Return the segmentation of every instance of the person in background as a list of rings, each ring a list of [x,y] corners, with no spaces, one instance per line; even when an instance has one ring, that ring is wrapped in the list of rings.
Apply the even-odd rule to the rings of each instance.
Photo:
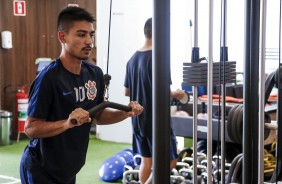
[[[60,56],[48,66],[41,71],[33,82],[29,93],[28,116],[25,126],[25,133],[31,140],[23,152],[20,165],[20,175],[22,184],[74,184],[76,181],[76,175],[83,166],[85,162],[89,139],[89,133],[92,120],[87,110],[103,102],[105,88],[102,69],[86,61],[89,57],[93,46],[93,41],[94,29],[93,25],[94,19],[91,14],[82,8],[78,7],[66,7],[59,13],[57,24],[57,35],[62,47]],[[130,101],[129,105],[132,110],[128,112],[118,110],[104,109],[96,113],[94,118],[102,125],[116,123],[130,117],[136,116],[143,112],[143,107],[137,102]],[[76,123],[70,121],[76,119]]]
[[[152,164],[152,151],[153,147],[152,142],[152,98],[152,41],[152,18],[149,18],[146,22],[144,26],[145,43],[142,48],[135,52],[128,62],[126,68],[126,72],[124,84],[125,90],[125,95],[130,97],[130,100],[137,100],[144,108],[143,113],[139,116],[132,117],[133,137],[133,152],[140,154],[142,158],[140,167],[139,172],[139,179],[141,184],[147,184],[152,183],[152,176],[151,172]],[[170,156],[171,160],[170,164],[172,170],[176,165],[177,159],[177,153],[176,138],[171,129],[170,142]],[[171,97],[179,100],[183,98],[185,92],[181,90],[177,90],[175,91],[171,91]]]

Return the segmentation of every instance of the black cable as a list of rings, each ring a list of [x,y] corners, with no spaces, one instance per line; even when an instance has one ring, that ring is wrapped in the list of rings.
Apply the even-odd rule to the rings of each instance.
[[[109,86],[111,78],[112,77],[108,74],[109,66],[109,57],[110,47],[110,43],[111,27],[111,23],[112,7],[112,0],[110,0],[110,7],[109,22],[108,40],[108,44],[107,59],[107,65],[106,74],[104,75],[105,89],[105,99],[108,100],[109,96]]]
[[[106,74],[108,74],[109,62],[109,56],[110,46],[110,42],[111,28],[111,21],[112,7],[112,0],[110,0],[110,9],[109,20],[109,24],[108,39],[108,44],[107,59],[107,67]]]

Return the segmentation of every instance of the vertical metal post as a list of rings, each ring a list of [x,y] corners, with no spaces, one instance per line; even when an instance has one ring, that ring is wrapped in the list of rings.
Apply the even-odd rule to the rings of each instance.
[[[226,88],[225,79],[225,62],[228,61],[227,53],[226,40],[226,19],[227,15],[226,11],[227,9],[226,0],[222,0],[221,9],[221,51],[220,68],[222,68],[220,75],[221,76],[224,78],[222,79],[221,77],[222,82],[223,82],[222,85],[221,100],[222,104],[220,112],[221,112],[221,183],[225,183],[225,124],[226,120],[225,116],[226,104],[226,91],[225,86]]]
[[[282,174],[282,148],[281,144],[282,144],[280,140],[282,140],[282,124],[281,120],[282,116],[282,87],[281,82],[282,82],[279,78],[278,83],[278,104],[277,121],[278,125],[277,136],[277,140],[276,153],[277,161],[276,165],[275,174],[272,176],[275,181],[276,182],[281,180]],[[279,59],[279,72],[278,70],[279,76],[281,76],[281,64]],[[281,44],[280,42],[279,46]],[[274,182],[273,180],[272,182]]]
[[[277,137],[276,154],[277,160],[275,172],[272,177],[272,180],[276,179],[275,180],[276,182],[282,179],[282,147],[280,139],[281,141],[282,139],[282,120],[281,122],[282,114],[282,88],[281,81],[280,77],[282,73],[281,72],[281,50],[280,48],[279,50],[279,61],[278,74],[279,78],[278,83],[278,99],[277,118],[278,128],[277,133]],[[280,4],[279,21],[279,28],[281,28],[281,17],[282,3],[280,0]],[[281,30],[279,33],[279,47],[281,48]]]
[[[226,22],[227,18],[226,20],[227,14],[226,12],[227,8],[227,4],[226,0],[222,0],[221,9],[222,16],[221,17],[221,46],[224,46],[228,45],[226,43]]]
[[[194,47],[198,47],[198,0],[194,0]]]
[[[193,97],[194,95],[193,102],[193,183],[197,183],[197,151],[197,139],[198,121],[197,117],[198,111],[197,113],[198,103],[198,91],[197,86],[193,86]]]
[[[243,108],[245,109],[243,115],[243,146],[242,144],[243,150],[243,160],[245,160],[245,162],[243,162],[242,173],[242,180],[243,184],[247,184],[250,183],[250,177],[249,177],[251,173],[251,163],[250,159],[251,155],[251,151],[249,148],[250,144],[251,146],[251,140],[249,135],[248,137],[248,131],[250,131],[251,127],[249,123],[244,123],[250,121],[250,117],[249,112],[250,104],[245,100]],[[244,35],[245,33],[244,39],[245,43],[244,44],[244,72],[243,93],[244,99],[248,99],[249,99],[250,89],[249,83],[250,83],[249,71],[250,69],[250,63],[249,61],[250,55],[250,12],[251,2],[249,1],[245,1],[245,26]]]
[[[266,0],[261,0],[261,4],[260,25],[260,52],[259,73],[259,96],[259,144],[258,151],[259,149],[258,172],[259,174],[258,183],[264,183],[264,132],[264,122],[265,116],[264,118],[265,96],[265,44],[266,24],[266,6],[267,8]]]
[[[282,139],[282,120],[281,122],[282,114],[282,87],[281,82],[282,82],[280,77],[282,73],[281,72],[281,49],[279,49],[279,59],[278,72],[279,80],[277,81],[278,83],[278,100],[277,105],[278,103],[277,113],[276,117],[277,117],[278,130],[277,131],[277,136],[276,155],[277,159],[275,171],[273,175],[272,176],[271,182],[275,182],[273,180],[277,181],[281,180],[282,174],[282,147],[280,139],[281,141]],[[280,8],[279,15],[279,28],[281,28],[281,17],[282,3],[280,0],[279,10]],[[281,48],[281,30],[279,33],[279,48]]]
[[[197,86],[193,86],[193,183],[197,183],[197,143],[198,135],[197,137],[198,125],[198,121],[197,117],[198,111],[198,90]],[[194,52],[197,52],[197,59],[196,57],[192,57],[192,62],[197,62],[194,60],[198,60],[199,58],[198,36],[198,0],[195,0],[194,3],[194,48],[193,46]]]
[[[258,75],[259,68],[258,64],[259,56],[259,27],[260,5],[260,0],[248,0],[250,1],[245,1],[246,3],[245,39],[244,78],[244,98],[243,131],[243,184],[258,183],[258,145],[258,107],[258,84],[259,78],[258,80],[259,73]]]
[[[169,140],[170,138],[170,106],[170,74],[170,0],[154,0],[153,3],[153,184],[170,184],[170,155],[168,151],[170,148]]]
[[[212,183],[212,157],[212,110],[212,94],[213,80],[212,82],[213,76],[213,8],[214,2],[215,1],[211,0],[209,2],[209,49],[208,68],[208,110],[207,129],[208,127],[207,136],[207,183]]]

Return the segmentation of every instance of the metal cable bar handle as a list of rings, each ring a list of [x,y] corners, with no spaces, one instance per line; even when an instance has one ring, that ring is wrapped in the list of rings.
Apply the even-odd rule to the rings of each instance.
[[[106,108],[112,108],[120,110],[127,112],[131,111],[132,108],[129,106],[124,105],[112,102],[105,101],[100,104],[88,110],[89,114],[90,117],[94,117],[95,114],[100,111]],[[75,119],[71,119],[71,123],[75,125],[76,123],[77,125],[77,120]]]
[[[110,46],[111,30],[111,24],[112,8],[112,0],[110,0],[110,4],[109,21],[108,36],[108,40],[107,57],[107,63],[106,74],[104,75],[105,87],[105,98],[108,102],[109,96],[109,86],[111,78],[112,77],[108,74],[109,66],[109,62]]]

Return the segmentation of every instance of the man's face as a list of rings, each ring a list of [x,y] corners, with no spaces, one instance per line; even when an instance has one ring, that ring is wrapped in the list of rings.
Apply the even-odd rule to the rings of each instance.
[[[63,36],[64,38],[62,42],[64,46],[63,47],[65,53],[70,55],[80,60],[85,60],[89,58],[94,42],[94,29],[93,24],[87,21],[78,21],[73,24],[73,25],[69,30],[68,32],[63,32]]]

